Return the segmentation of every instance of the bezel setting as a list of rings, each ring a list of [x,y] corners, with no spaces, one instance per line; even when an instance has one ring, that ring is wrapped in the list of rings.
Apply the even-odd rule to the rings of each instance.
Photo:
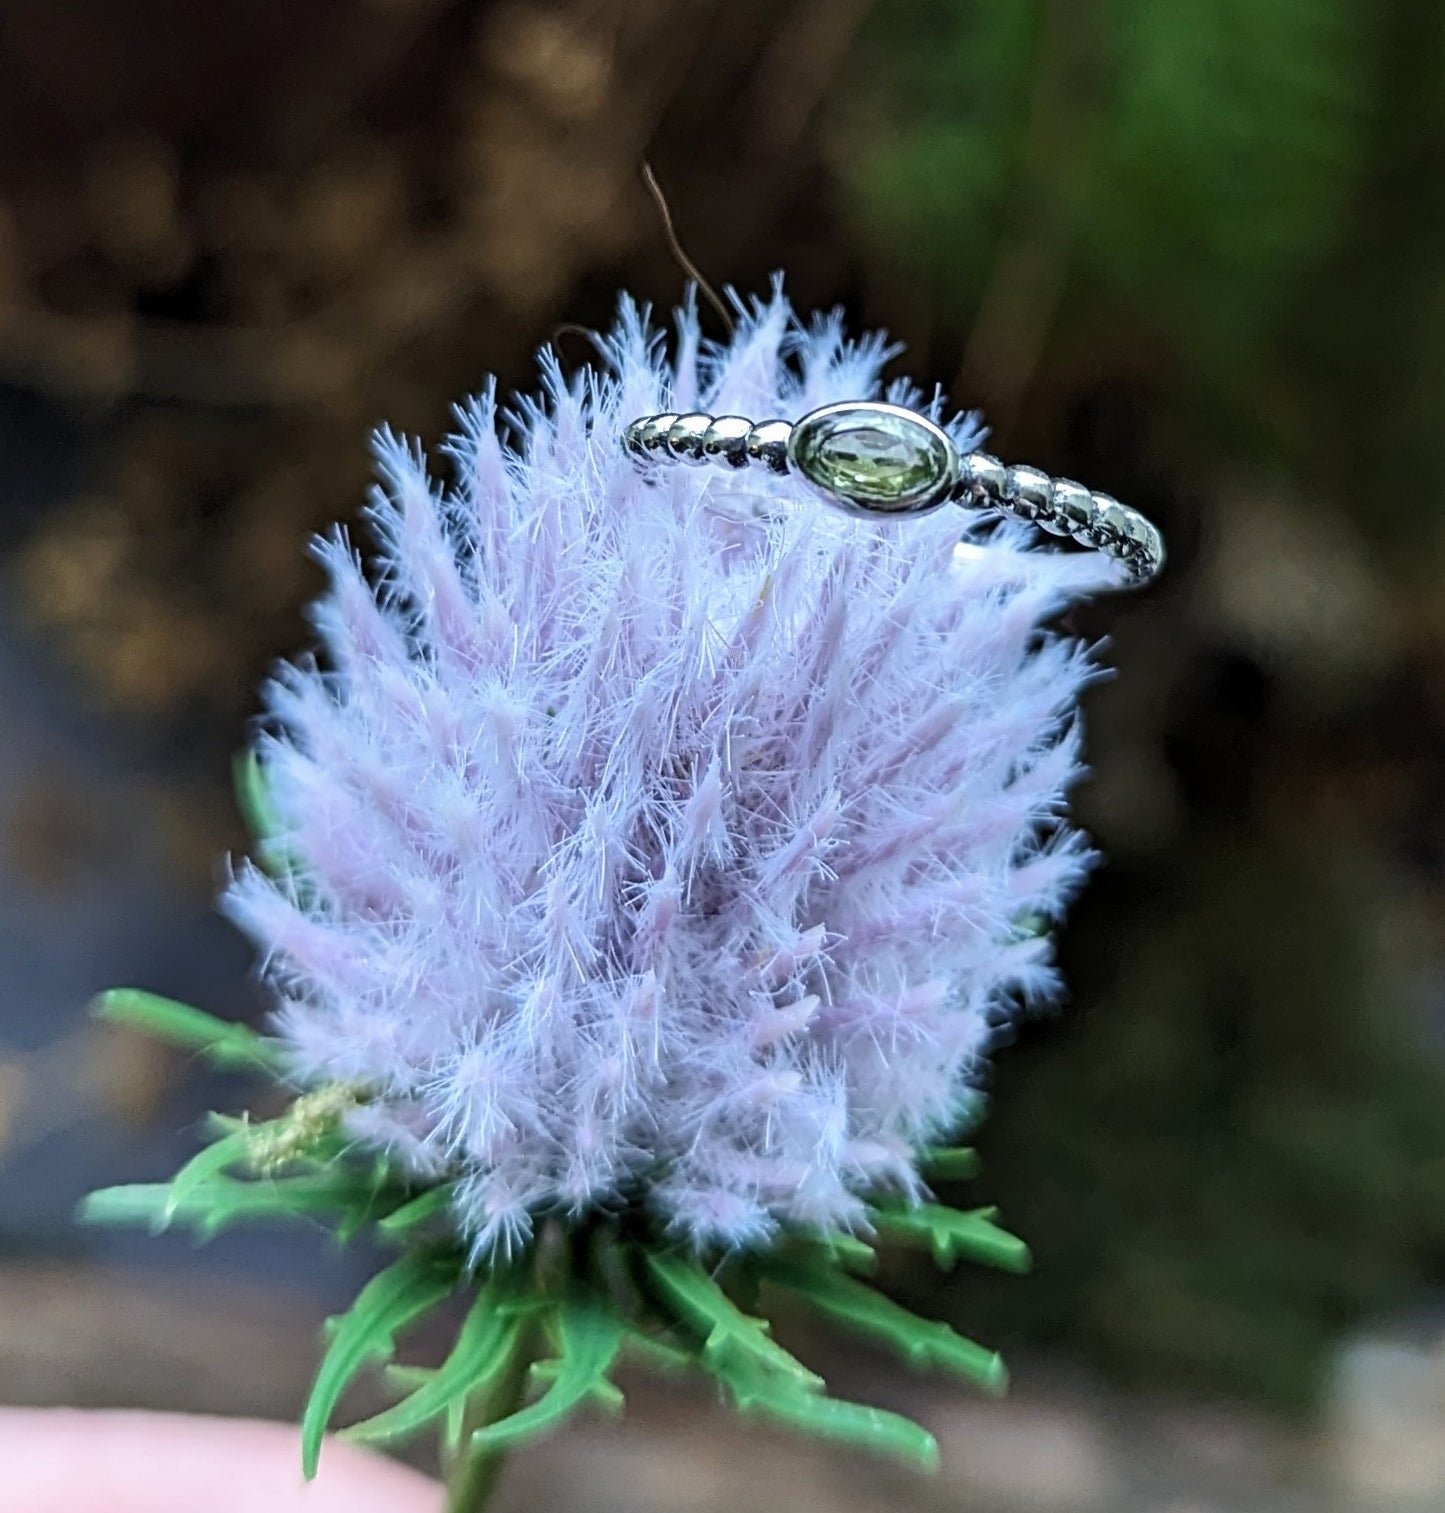
[[[945,430],[926,417],[903,407],[875,401],[844,401],[813,410],[794,423],[786,445],[789,469],[814,492],[851,514],[868,518],[916,516],[936,509],[948,501],[959,480],[959,453]],[[846,454],[847,438],[871,432],[894,447],[914,447],[916,460],[884,463]],[[887,477],[890,468],[897,476]]]

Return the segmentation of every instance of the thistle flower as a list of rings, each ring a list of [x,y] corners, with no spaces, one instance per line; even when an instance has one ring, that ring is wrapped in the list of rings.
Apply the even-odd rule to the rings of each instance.
[[[1023,1250],[988,1219],[928,1205],[924,1170],[970,1108],[996,1025],[1057,986],[1046,932],[1091,861],[1063,806],[1079,768],[1076,699],[1094,670],[1083,647],[1047,628],[1061,606],[1109,580],[1098,559],[1030,550],[1023,526],[970,527],[957,511],[885,524],[837,514],[777,476],[684,469],[643,477],[620,446],[626,422],[647,412],[693,410],[790,418],[833,401],[879,396],[886,344],[847,341],[836,316],[801,325],[778,290],[720,347],[703,343],[692,308],[680,312],[673,360],[631,305],[598,347],[600,364],[571,378],[544,352],[541,395],[500,413],[492,390],[460,412],[444,486],[415,445],[381,432],[370,573],[342,531],[317,547],[330,583],[315,612],[321,654],[276,674],[252,770],[264,841],[227,887],[223,907],[256,944],[278,1005],[269,1042],[203,1023],[197,1012],[122,993],[106,1006],[230,1060],[262,1062],[305,1094],[266,1134],[234,1124],[169,1187],[98,1195],[97,1216],[192,1217],[206,1228],[276,1205],[404,1235],[445,1210],[443,1252],[416,1251],[365,1291],[333,1345],[354,1364],[471,1272],[497,1279],[513,1303],[480,1316],[494,1355],[519,1358],[514,1288],[539,1224],[624,1236],[642,1306],[568,1291],[547,1328],[575,1370],[565,1401],[598,1389],[623,1336],[666,1332],[735,1397],[821,1432],[904,1444],[888,1415],[818,1408],[817,1379],[770,1344],[716,1286],[716,1257],[756,1258],[835,1316],[997,1387],[998,1358],[904,1313],[841,1273],[874,1231],[1009,1265]],[[981,439],[976,424],[896,383],[883,396],[932,414],[966,451]],[[337,1185],[336,1167],[370,1150],[381,1175],[363,1199]],[[324,1365],[308,1420],[309,1457],[341,1387]],[[407,1425],[457,1406],[425,1387]],[[464,1398],[482,1391],[474,1377],[440,1374]],[[265,1177],[264,1184],[223,1176],[239,1162]]]
[[[876,393],[885,346],[844,343],[836,319],[800,329],[780,295],[756,311],[726,348],[703,350],[692,312],[682,315],[677,365],[666,367],[634,311],[603,344],[604,369],[570,379],[545,355],[543,397],[512,416],[517,455],[503,451],[490,393],[462,413],[449,490],[434,482],[418,449],[383,431],[370,521],[381,546],[375,583],[341,532],[318,547],[331,584],[315,615],[325,662],[288,667],[266,690],[271,726],[258,747],[280,850],[296,860],[277,875],[245,865],[225,895],[225,909],[256,943],[281,1003],[277,1026],[298,1082],[352,1084],[369,1095],[350,1128],[424,1174],[454,1173],[457,1216],[480,1256],[525,1244],[539,1213],[578,1215],[637,1203],[697,1245],[752,1246],[789,1223],[854,1229],[880,1186],[917,1194],[916,1150],[950,1134],[1000,1011],[1054,987],[1045,940],[1019,923],[1056,914],[1087,858],[1058,815],[1077,764],[1072,707],[1089,669],[1078,647],[1039,631],[1078,583],[1078,562],[1001,543],[960,553],[955,513],[889,527],[854,521],[756,476],[639,477],[617,440],[634,415],[667,408],[789,417],[830,401]],[[966,419],[953,432],[965,450],[979,438]]]

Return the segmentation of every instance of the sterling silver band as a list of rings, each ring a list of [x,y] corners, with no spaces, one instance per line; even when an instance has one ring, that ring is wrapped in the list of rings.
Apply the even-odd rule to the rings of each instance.
[[[861,401],[825,406],[792,423],[777,418],[755,422],[739,416],[667,413],[641,417],[625,427],[623,448],[644,470],[665,464],[714,465],[797,477],[814,492],[849,513],[876,518],[926,513],[948,503],[1014,517],[1108,555],[1122,565],[1122,587],[1139,587],[1157,575],[1166,557],[1161,533],[1145,516],[1108,495],[1022,465],[1010,467],[983,451],[961,455],[941,427],[916,412],[879,402]]]

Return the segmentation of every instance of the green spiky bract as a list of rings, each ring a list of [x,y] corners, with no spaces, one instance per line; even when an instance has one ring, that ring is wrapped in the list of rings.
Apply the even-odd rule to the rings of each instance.
[[[449,1473],[449,1513],[478,1513],[490,1495],[502,1451],[550,1429],[584,1406],[621,1407],[614,1372],[627,1359],[668,1371],[692,1370],[712,1379],[735,1408],[822,1438],[881,1452],[927,1470],[937,1464],[937,1446],[927,1430],[896,1413],[831,1397],[822,1378],[775,1341],[759,1304],[797,1302],[922,1369],[940,1370],[993,1395],[1004,1391],[1007,1376],[1000,1357],[939,1322],[916,1317],[859,1277],[874,1270],[879,1241],[924,1248],[946,1269],[962,1259],[1012,1271],[1028,1266],[1027,1247],[994,1224],[994,1211],[880,1201],[870,1209],[870,1235],[791,1230],[767,1250],[719,1257],[694,1256],[632,1217],[544,1222],[525,1254],[478,1263],[455,1226],[448,1182],[421,1183],[345,1137],[344,1114],[365,1101],[365,1090],[337,1086],[301,1092],[280,1117],[264,1122],[212,1116],[208,1143],[167,1183],[115,1187],[91,1194],[81,1212],[90,1223],[186,1226],[204,1240],[241,1222],[300,1220],[330,1229],[343,1242],[363,1232],[399,1254],[361,1289],[349,1310],[327,1322],[325,1348],[301,1423],[305,1475],[316,1474],[324,1436],[347,1391],[367,1367],[384,1366],[399,1398],[390,1408],[340,1431],[350,1440],[387,1445],[426,1430],[437,1431]],[[117,988],[96,1000],[97,1017],[177,1045],[219,1068],[286,1078],[280,1045],[255,1031],[143,990]],[[398,1335],[460,1294],[468,1301],[451,1350],[433,1371],[395,1365]],[[285,849],[266,841],[274,829],[263,773],[253,757],[237,766],[238,797],[268,868],[287,870]],[[954,1181],[975,1175],[977,1160],[969,1148],[938,1148],[921,1162],[929,1178]]]
[[[622,1397],[612,1378],[622,1360],[697,1371],[713,1380],[738,1411],[931,1468],[938,1452],[929,1432],[895,1413],[830,1397],[821,1378],[775,1341],[759,1302],[798,1302],[865,1339],[890,1347],[912,1366],[943,1371],[991,1394],[1003,1391],[1007,1378],[1000,1358],[939,1322],[916,1317],[864,1280],[881,1240],[927,1248],[942,1267],[963,1259],[1011,1270],[1027,1266],[1027,1248],[995,1225],[993,1211],[880,1203],[871,1210],[873,1235],[791,1232],[768,1251],[702,1259],[621,1218],[580,1225],[543,1224],[531,1250],[504,1263],[474,1264],[452,1222],[448,1185],[419,1186],[382,1158],[355,1148],[340,1127],[350,1094],[320,1108],[301,1096],[282,1117],[262,1123],[214,1117],[209,1142],[168,1183],[110,1188],[91,1195],[81,1212],[91,1223],[186,1226],[204,1239],[241,1222],[299,1219],[329,1228],[344,1240],[363,1231],[400,1252],[328,1326],[326,1347],[302,1421],[303,1464],[314,1475],[323,1438],[347,1389],[369,1365],[390,1366],[399,1401],[342,1432],[351,1440],[387,1444],[434,1429],[456,1474],[556,1425],[583,1406],[618,1407]],[[137,989],[103,994],[95,1011],[109,1021],[153,1033],[223,1067],[280,1074],[275,1045],[253,1031]],[[392,1367],[398,1335],[457,1295],[469,1300],[452,1349],[434,1371]],[[925,1169],[950,1181],[976,1170],[971,1150],[934,1151]]]

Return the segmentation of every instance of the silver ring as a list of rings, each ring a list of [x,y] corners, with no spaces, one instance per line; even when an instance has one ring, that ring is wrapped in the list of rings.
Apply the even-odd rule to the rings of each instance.
[[[1120,563],[1127,577],[1121,587],[1140,587],[1158,574],[1166,557],[1161,532],[1143,515],[1108,495],[1025,466],[1010,467],[985,452],[960,453],[948,434],[932,420],[906,408],[875,401],[849,401],[818,408],[792,423],[777,418],[755,422],[739,416],[667,413],[640,417],[626,427],[622,444],[635,463],[646,470],[661,464],[712,465],[795,476],[820,497],[851,514],[870,518],[920,515],[950,503],[1016,518],[1104,553]]]

